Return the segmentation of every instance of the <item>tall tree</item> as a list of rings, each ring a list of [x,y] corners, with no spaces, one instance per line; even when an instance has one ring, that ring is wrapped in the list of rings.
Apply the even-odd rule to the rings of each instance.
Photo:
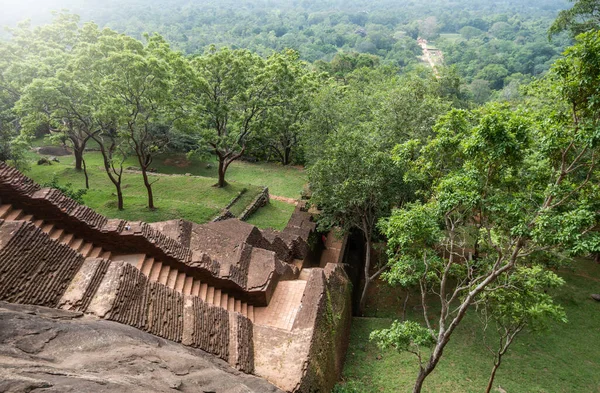
[[[575,119],[581,118],[596,124],[597,114],[586,113],[597,88],[589,84],[587,94],[570,97],[564,89],[572,76],[582,83],[578,67],[571,67],[579,63],[577,50],[572,50],[564,61],[555,68],[560,80],[557,90],[568,103],[542,121],[533,116],[513,112],[512,108],[493,105],[475,112],[451,111],[436,127],[437,136],[418,150],[412,142],[398,149],[401,161],[409,164],[407,178],[421,183],[425,203],[412,205],[394,211],[389,219],[380,224],[388,239],[391,270],[383,276],[391,283],[417,282],[421,290],[425,324],[434,344],[429,357],[424,359],[419,356],[419,372],[412,392],[420,392],[425,380],[437,366],[451,337],[471,307],[483,293],[505,288],[505,281],[498,278],[511,275],[521,266],[527,266],[533,262],[551,260],[557,251],[586,252],[600,241],[598,234],[593,231],[598,222],[597,205],[586,196],[596,193],[598,147],[596,136]],[[404,343],[413,339],[404,331],[397,330],[380,332],[392,342]],[[440,305],[436,328],[430,322],[429,296],[434,296]],[[413,338],[420,340],[422,331]],[[572,109],[571,118],[565,110]],[[388,336],[400,334],[392,340]]]
[[[12,110],[30,84],[37,79],[38,85],[31,90],[39,89],[46,79],[54,77],[59,70],[63,69],[80,41],[85,40],[86,36],[82,35],[83,30],[78,27],[79,17],[68,13],[56,13],[53,23],[39,27],[32,28],[29,23],[22,23],[16,28],[10,30],[11,37],[10,41],[0,41],[0,52],[6,55],[0,61],[0,115],[6,120],[0,122],[0,127],[10,126],[17,131],[21,131],[21,125],[18,118]],[[49,129],[65,135],[72,144],[76,162],[76,169],[81,171],[83,152],[87,138],[77,127],[69,126],[70,121],[65,119],[61,122],[52,122],[53,125],[63,124],[59,127]],[[50,120],[50,113],[56,108],[46,108],[47,116],[37,116],[38,123],[33,123],[34,117],[28,116],[29,123],[24,132],[31,132],[45,122]],[[27,99],[33,104],[31,97]],[[38,108],[29,108],[37,111]],[[11,110],[14,115],[11,119]],[[42,104],[38,99],[37,104]]]
[[[299,145],[304,124],[309,114],[311,100],[317,88],[317,76],[309,70],[307,64],[299,61],[299,53],[289,50],[288,51],[274,54],[269,60],[268,71],[273,88],[272,101],[260,118],[257,142],[262,150],[266,145],[277,157],[284,166],[291,163],[294,154]]]
[[[401,204],[406,196],[402,184],[402,177],[390,154],[381,150],[367,130],[346,131],[330,137],[324,156],[309,169],[309,181],[312,192],[311,202],[320,209],[319,224],[322,229],[338,227],[347,232],[355,228],[362,232],[366,241],[366,250],[364,270],[364,281],[358,312],[363,315],[369,285],[388,267],[386,262],[373,273],[371,254],[372,243],[375,233],[377,220],[389,213],[392,206]]]
[[[89,96],[90,92],[73,73],[66,70],[59,71],[55,77],[34,80],[26,89],[14,108],[21,114],[21,123],[26,129],[30,127],[34,128],[41,122],[48,124],[49,129],[61,137],[71,141],[75,157],[75,170],[83,169],[86,180],[86,188],[89,188],[88,176],[83,154],[86,144],[93,134],[97,131],[95,121],[93,117],[93,99]]]
[[[223,187],[227,184],[225,178],[226,172],[230,164],[242,156],[245,152],[248,140],[256,129],[259,117],[270,104],[273,94],[271,74],[267,70],[267,62],[258,55],[246,50],[217,49],[213,46],[203,55],[192,59],[193,79],[186,81],[194,88],[188,95],[188,127],[200,129],[201,138],[218,159],[218,181],[216,186]]]
[[[566,315],[562,307],[555,304],[548,291],[563,285],[564,281],[553,272],[540,265],[528,267],[522,266],[516,268],[514,272],[498,279],[506,284],[493,291],[485,291],[477,302],[480,319],[483,324],[485,345],[493,356],[493,365],[488,382],[486,393],[491,392],[496,374],[502,363],[503,357],[514,342],[515,338],[524,330],[538,332],[548,329],[552,320],[567,323]],[[495,343],[497,339],[498,344],[493,347],[488,342],[487,331],[494,327],[496,331],[492,333]]]
[[[155,208],[151,181],[148,174],[155,155],[164,149],[169,141],[172,123],[171,112],[171,70],[167,59],[170,49],[161,36],[147,37],[147,45],[129,37],[120,35],[108,37],[100,41],[95,49],[105,54],[98,63],[96,68],[102,90],[101,117],[114,117],[117,131],[128,141],[131,149],[138,160],[147,192],[149,209]]]
[[[550,37],[564,31],[568,31],[574,37],[581,33],[592,30],[597,30],[600,26],[600,1],[596,0],[569,0],[574,3],[573,7],[567,10],[560,11],[556,19],[549,30]]]

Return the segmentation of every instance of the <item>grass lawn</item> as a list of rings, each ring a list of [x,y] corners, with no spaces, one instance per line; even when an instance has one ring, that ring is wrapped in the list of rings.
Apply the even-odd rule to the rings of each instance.
[[[600,293],[600,265],[587,260],[575,262],[572,268],[559,272],[567,282],[556,294],[557,301],[565,308],[569,320],[567,324],[553,324],[551,330],[542,334],[521,333],[508,351],[496,376],[493,392],[497,392],[498,385],[508,393],[537,392],[600,392],[600,303],[590,299],[590,293]],[[402,314],[397,300],[403,299],[404,292],[382,284],[372,293],[368,310],[369,318],[353,318],[350,343],[344,371],[344,382],[338,386],[338,392],[411,392],[418,368],[414,355],[406,353],[400,354],[391,350],[381,351],[367,339],[372,330],[387,327],[393,318],[397,318]],[[477,318],[471,315],[459,327],[452,338],[439,365],[425,382],[423,392],[481,392],[485,390],[492,365],[491,356],[483,346]],[[408,318],[420,318],[420,312],[410,308]]]
[[[152,176],[152,180],[157,180],[153,187],[156,208],[153,212],[147,209],[147,196],[141,175],[137,174],[124,174],[123,187],[125,210],[119,211],[116,207],[116,196],[114,188],[103,169],[101,155],[96,152],[86,152],[86,160],[90,177],[90,189],[84,197],[84,203],[109,218],[121,218],[129,220],[140,220],[151,222],[183,218],[201,224],[214,218],[243,188],[248,190],[231,209],[235,212],[241,211],[254,199],[261,189],[257,186],[232,182],[227,187],[220,189],[212,187],[216,179],[209,178],[180,176],[170,177],[160,177]],[[56,174],[60,184],[72,183],[73,188],[84,188],[84,174],[74,170],[74,156],[59,157],[60,162],[49,166],[39,166],[34,162],[39,156],[31,152],[32,164],[26,174],[39,183],[48,183]],[[132,160],[126,165],[134,165]]]
[[[259,210],[246,221],[260,228],[271,228],[280,231],[284,229],[295,208],[295,205],[275,200],[270,200],[269,204]]]
[[[445,39],[451,42],[455,42],[460,39],[461,39],[461,34],[451,33],[441,33],[440,36],[441,39]]]
[[[304,170],[291,166],[284,166],[273,163],[252,163],[241,161],[235,161],[229,167],[226,173],[226,181],[241,183],[257,186],[268,186],[270,194],[293,198],[299,198],[307,179]],[[160,156],[151,164],[159,173],[178,174],[189,174],[217,179],[217,170],[218,164],[216,160],[204,161],[194,159],[188,160],[184,154],[165,154]],[[129,165],[140,166],[133,160],[128,160]]]

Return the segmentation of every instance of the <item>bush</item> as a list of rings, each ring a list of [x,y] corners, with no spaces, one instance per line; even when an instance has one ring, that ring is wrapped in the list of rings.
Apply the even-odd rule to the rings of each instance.
[[[71,182],[61,186],[58,182],[58,178],[56,174],[55,174],[50,182],[44,183],[42,187],[48,187],[56,189],[62,192],[66,196],[72,199],[81,204],[83,204],[83,196],[87,193],[87,189],[73,189]]]

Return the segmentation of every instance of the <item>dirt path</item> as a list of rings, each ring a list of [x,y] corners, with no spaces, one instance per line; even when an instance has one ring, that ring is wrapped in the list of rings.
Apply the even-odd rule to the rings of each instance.
[[[438,62],[443,61],[443,57],[442,53],[438,49],[432,50],[428,47],[428,41],[423,38],[418,38],[417,41],[419,45],[423,51],[423,57],[422,55],[423,60],[427,62],[433,70],[436,76],[439,76],[436,68],[437,64],[435,58],[439,58]]]
[[[296,205],[298,204],[298,201],[296,199],[292,198],[285,197],[281,196],[273,195],[271,193],[270,198],[272,199],[286,203]]]

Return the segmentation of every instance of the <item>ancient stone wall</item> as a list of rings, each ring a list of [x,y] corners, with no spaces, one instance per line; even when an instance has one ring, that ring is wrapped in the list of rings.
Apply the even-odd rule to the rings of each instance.
[[[310,278],[305,291],[307,298],[302,301],[302,309],[296,320],[294,329],[303,327],[313,323],[314,328],[310,342],[309,355],[304,367],[304,375],[294,392],[303,393],[329,392],[340,378],[347,348],[351,318],[351,284],[341,265],[329,264],[324,271],[320,269],[315,269]]]
[[[185,301],[184,318],[184,325],[183,344],[199,348],[216,355],[225,360],[229,360],[229,343],[230,339],[229,316],[229,312],[222,308],[203,302],[199,297],[186,297]]]
[[[230,348],[229,352],[230,356],[229,362],[236,368],[245,372],[250,373],[254,371],[254,349],[253,326],[252,322],[241,314],[239,313],[229,313],[230,321]]]
[[[0,259],[2,263],[0,267],[0,300],[16,303],[41,305],[49,307],[56,307],[69,284],[83,263],[83,256],[74,251],[67,246],[54,241],[31,223],[0,220]]]
[[[220,212],[218,216],[217,216],[211,221],[213,222],[217,222],[235,218],[235,216],[231,211],[226,208]]]
[[[269,191],[266,186],[262,191],[262,192],[258,194],[252,202],[241,214],[238,218],[242,221],[246,220],[261,207],[262,207],[269,203],[270,198],[269,195]]]

